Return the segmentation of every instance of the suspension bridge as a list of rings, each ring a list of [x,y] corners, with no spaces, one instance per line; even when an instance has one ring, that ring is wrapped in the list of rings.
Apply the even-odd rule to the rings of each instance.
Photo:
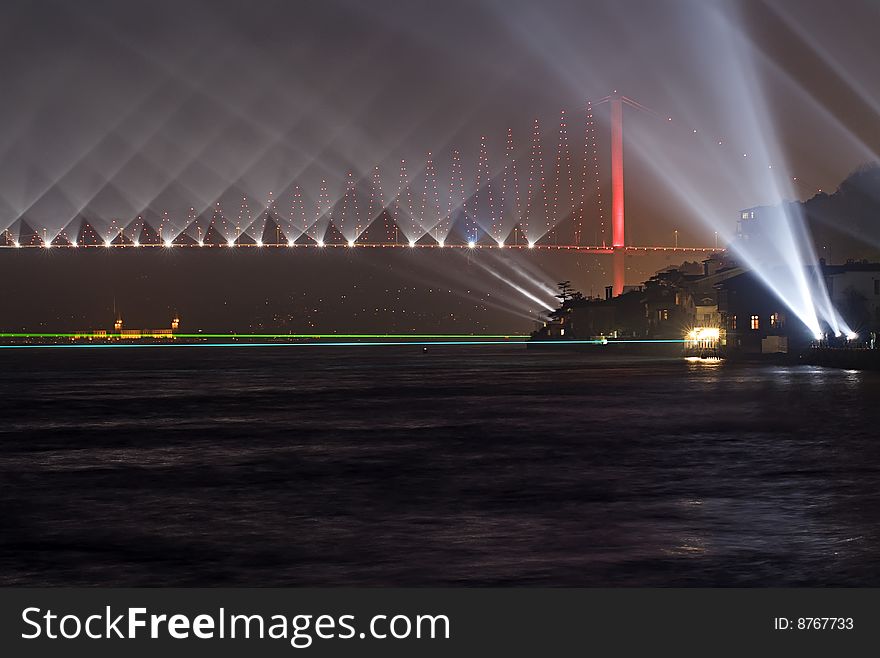
[[[105,222],[81,212],[59,230],[37,225],[24,212],[0,233],[0,247],[10,249],[132,249],[269,248],[466,249],[563,251],[613,256],[613,292],[620,295],[625,285],[624,256],[654,252],[705,254],[723,250],[717,243],[711,246],[635,245],[627,242],[624,184],[624,106],[654,112],[637,102],[616,92],[594,103],[610,105],[610,220],[607,224],[593,103],[589,102],[579,120],[584,142],[577,156],[571,145],[568,116],[562,111],[554,158],[546,159],[539,121],[534,123],[528,150],[516,150],[512,130],[508,129],[502,167],[492,170],[486,138],[481,136],[472,185],[465,185],[461,153],[453,149],[445,187],[440,182],[432,153],[412,176],[405,161],[401,161],[396,192],[385,195],[379,166],[359,178],[348,172],[342,194],[333,200],[324,179],[317,194],[311,197],[295,181],[281,194],[251,209],[251,200],[243,196],[237,213],[227,213],[219,200],[201,212],[192,206],[181,221],[170,213],[147,210],[128,222],[115,219]],[[289,206],[283,209],[277,197],[289,198]]]

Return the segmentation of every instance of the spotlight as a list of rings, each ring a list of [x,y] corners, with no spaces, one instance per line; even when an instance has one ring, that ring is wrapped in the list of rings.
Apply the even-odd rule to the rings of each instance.
[[[110,248],[112,246],[112,242],[110,240],[106,240],[104,244],[104,245],[106,248]]]
[[[52,246],[51,242],[44,242],[43,244],[44,248],[48,249]]]
[[[76,248],[79,246],[77,242],[75,241],[74,240],[71,244],[71,247]]]
[[[350,247],[350,248],[355,246],[355,241],[353,240],[349,240],[348,243],[348,247]]]
[[[233,239],[229,239],[227,243],[228,247],[233,248],[231,247],[235,247],[235,242]]]
[[[16,241],[13,243],[15,248],[20,248],[21,245],[20,244],[18,241]]]
[[[528,241],[528,247],[529,249],[533,249],[535,247],[535,243],[530,241],[529,243]]]
[[[504,248],[505,244],[506,243],[502,240],[498,241],[498,247],[500,248]]]
[[[468,247],[472,249],[475,248],[476,244],[475,241],[469,241],[468,243]]]
[[[320,240],[317,242],[317,246],[321,248],[322,248],[326,245],[325,244],[323,240]]]
[[[846,336],[848,340],[855,340],[859,338],[858,333],[851,331],[849,332],[848,332]]]
[[[824,338],[824,334],[820,333],[816,333],[815,335],[814,333],[814,339],[818,341],[822,341]]]
[[[416,241],[412,240],[409,241],[409,246],[410,248],[414,248],[416,245]]]
[[[835,337],[840,338],[844,335],[843,334],[841,331],[839,331],[835,333]]]
[[[258,248],[262,248],[263,247],[263,243],[262,240],[257,240],[256,245]]]
[[[295,245],[293,241],[288,241],[287,244],[288,247],[294,247]]]
[[[133,244],[134,247],[140,247],[140,243],[137,239]]]
[[[168,239],[167,238],[164,242],[164,246],[167,248],[171,248],[173,245],[173,244],[172,240]],[[200,247],[202,243],[200,241]]]
[[[205,243],[201,240],[198,241],[198,246],[201,247],[203,247]],[[170,241],[168,245],[170,248],[171,244]]]
[[[442,248],[443,246],[444,248],[445,244],[443,240],[439,240],[438,242],[438,246]]]

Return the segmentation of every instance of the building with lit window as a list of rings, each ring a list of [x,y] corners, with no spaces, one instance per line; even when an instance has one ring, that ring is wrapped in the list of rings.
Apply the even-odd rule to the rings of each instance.
[[[682,266],[661,271],[645,283],[645,306],[647,335],[653,338],[679,338],[692,328],[697,327],[724,329],[718,307],[716,284],[737,275],[744,271],[724,255],[718,254],[700,263],[686,263]]]
[[[761,239],[763,233],[762,228],[762,220],[766,220],[769,215],[779,210],[774,207],[768,206],[758,206],[747,208],[740,211],[737,222],[736,238],[745,241],[749,241]]]
[[[729,352],[749,354],[785,351],[791,348],[808,346],[812,338],[807,328],[798,321],[789,324],[788,309],[757,275],[747,270],[717,284],[718,306],[720,321],[727,334],[727,348]]]
[[[729,348],[746,353],[755,353],[780,350],[783,343],[790,352],[805,347],[813,340],[807,327],[793,315],[770,288],[756,275],[750,272],[743,272],[721,283],[717,287],[721,323],[727,330]],[[852,262],[841,265],[827,265],[821,261],[822,274],[832,304],[851,328],[865,339],[872,333],[880,333],[880,263]]]

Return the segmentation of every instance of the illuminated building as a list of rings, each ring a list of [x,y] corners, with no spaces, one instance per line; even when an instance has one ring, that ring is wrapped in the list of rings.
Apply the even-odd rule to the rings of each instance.
[[[74,340],[118,340],[129,341],[145,339],[173,340],[180,325],[179,315],[175,314],[171,320],[170,327],[157,329],[124,329],[121,316],[117,316],[113,326],[113,333],[109,332],[105,329],[96,329],[89,331],[82,331],[69,335]]]
[[[797,319],[773,291],[753,272],[743,272],[717,285],[721,324],[727,331],[730,348],[746,353],[793,351],[801,350],[817,338]],[[820,262],[821,274],[824,279],[833,306],[851,329],[848,333],[857,337],[835,336],[828,326],[823,326],[824,336],[833,341],[858,340],[880,330],[880,263],[848,263],[841,265],[830,265]]]
[[[765,218],[768,212],[773,210],[773,207],[763,206],[757,206],[755,207],[747,208],[740,211],[737,221],[736,238],[745,241],[760,239],[761,235],[761,224],[762,218]]]
[[[727,335],[727,346],[730,351],[746,354],[785,352],[806,347],[813,338],[805,325],[798,321],[759,276],[752,272],[743,272],[718,284],[718,306],[722,325]]]

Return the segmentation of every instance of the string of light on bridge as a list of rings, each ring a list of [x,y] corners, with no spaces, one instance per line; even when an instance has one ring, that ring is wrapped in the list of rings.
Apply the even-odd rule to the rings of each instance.
[[[242,197],[234,230],[218,199],[202,214],[190,205],[184,225],[178,225],[166,209],[155,222],[145,210],[126,225],[114,217],[103,230],[96,219],[77,216],[56,232],[32,226],[25,213],[0,233],[0,246],[7,247],[190,247],[323,247],[340,245],[357,247],[482,248],[574,249],[599,253],[607,251],[594,103],[587,102],[580,117],[584,128],[581,166],[576,168],[569,134],[570,116],[561,110],[552,177],[547,177],[540,120],[535,119],[528,147],[519,156],[511,127],[506,132],[503,165],[493,172],[488,135],[480,136],[471,194],[467,194],[460,148],[452,150],[445,193],[448,203],[443,212],[435,154],[429,153],[423,165],[413,170],[401,159],[397,192],[390,201],[383,197],[380,167],[375,165],[363,178],[351,170],[344,175],[342,194],[334,202],[326,177],[321,180],[312,221],[308,220],[304,189],[297,183],[285,188],[290,197],[289,212],[282,213],[272,192],[268,200],[254,211],[247,196]],[[639,247],[627,243],[616,245],[629,251],[674,251],[677,244]],[[385,235],[379,240],[369,227],[381,217]],[[679,247],[678,250],[713,251],[716,247]],[[639,103],[625,97],[626,104],[657,114]],[[585,234],[595,233],[593,245],[584,240]],[[420,191],[417,207],[413,187]],[[521,166],[527,157],[527,173]],[[596,231],[584,230],[591,224]]]

